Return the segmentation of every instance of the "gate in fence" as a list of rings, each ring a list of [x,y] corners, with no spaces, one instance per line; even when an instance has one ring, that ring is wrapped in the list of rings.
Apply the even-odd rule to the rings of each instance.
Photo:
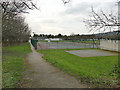
[[[37,48],[37,44],[38,40],[32,39],[31,38],[31,43],[36,50]]]

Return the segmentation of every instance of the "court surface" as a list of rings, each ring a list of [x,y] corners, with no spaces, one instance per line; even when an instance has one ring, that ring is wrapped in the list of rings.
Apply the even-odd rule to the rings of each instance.
[[[38,42],[38,46],[37,44],[38,47],[36,48],[41,49],[70,49],[83,48],[99,48],[99,45],[96,45],[83,43],[69,42],[49,42],[51,43],[47,42]]]
[[[67,52],[81,57],[89,57],[102,56],[107,56],[118,55],[118,53],[117,52],[113,52],[101,50],[74,50],[70,51],[65,51]]]

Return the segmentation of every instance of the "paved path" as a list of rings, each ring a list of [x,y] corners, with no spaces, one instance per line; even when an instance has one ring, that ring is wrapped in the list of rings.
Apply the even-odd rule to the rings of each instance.
[[[21,88],[85,88],[88,86],[81,84],[80,83],[78,80],[71,76],[61,71],[55,67],[53,66],[49,63],[42,59],[42,54],[37,53],[33,48],[31,45],[32,51],[32,53],[31,53],[27,56],[25,64],[26,66],[25,75],[22,80],[22,81],[18,86]]]

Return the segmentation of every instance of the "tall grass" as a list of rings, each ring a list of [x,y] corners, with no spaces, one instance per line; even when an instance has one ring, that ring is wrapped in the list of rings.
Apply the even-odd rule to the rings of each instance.
[[[24,59],[27,53],[31,52],[30,46],[28,42],[24,47],[24,45],[18,46],[13,46],[3,47],[3,62],[2,69],[3,67],[2,73],[3,71],[2,75],[3,73],[2,77],[3,75],[2,85],[3,83],[2,87],[5,88],[15,88],[15,87],[17,83],[21,78],[23,76],[24,66]]]

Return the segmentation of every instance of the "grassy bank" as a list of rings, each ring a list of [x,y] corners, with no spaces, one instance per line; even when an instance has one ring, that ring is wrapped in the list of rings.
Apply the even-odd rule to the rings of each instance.
[[[66,50],[64,49],[62,50],[39,50],[37,51],[44,54],[43,58],[47,60],[46,61],[50,62],[52,64],[57,67],[73,76],[74,76],[79,79],[84,83],[86,83],[92,85],[92,87],[104,87],[115,86],[117,83],[117,79],[116,81],[117,75],[118,74],[110,75],[110,71],[111,72],[114,65],[117,64],[118,60],[118,56],[106,56],[90,57],[81,57],[65,52]]]
[[[30,46],[28,42],[25,46],[25,52],[24,49],[24,45],[17,46],[13,46],[3,47],[3,66],[2,64],[3,72],[2,70],[3,74],[3,80],[2,85],[3,83],[3,88],[15,88],[16,83],[20,80],[22,75],[23,75],[24,67],[24,59],[27,53],[31,52]]]

